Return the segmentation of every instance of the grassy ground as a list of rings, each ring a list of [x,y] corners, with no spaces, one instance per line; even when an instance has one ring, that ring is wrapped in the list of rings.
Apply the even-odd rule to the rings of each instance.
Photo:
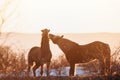
[[[109,76],[111,77],[103,76],[77,76],[73,77],[65,76],[57,76],[43,77],[35,77],[37,78],[31,77],[9,77],[11,76],[7,77],[0,78],[0,80],[120,80],[120,76],[116,76],[118,75],[114,76]]]

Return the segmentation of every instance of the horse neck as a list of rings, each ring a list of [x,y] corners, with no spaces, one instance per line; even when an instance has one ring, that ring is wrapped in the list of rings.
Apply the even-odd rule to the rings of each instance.
[[[57,44],[60,48],[65,54],[67,53],[73,48],[77,46],[78,46],[78,44],[74,42],[67,39],[61,38],[63,39],[59,40]]]
[[[72,41],[65,39],[61,39],[63,40],[60,40],[57,44],[67,57],[68,58],[72,57],[71,58],[73,57],[71,56],[77,56],[75,55],[76,53],[79,57],[79,59],[80,57],[82,62],[82,58],[85,58],[84,53],[85,50],[83,46],[84,45],[80,45]],[[78,54],[79,52],[79,56]]]
[[[44,36],[43,38],[42,36],[41,45],[41,57],[45,60],[49,59],[51,56],[52,55],[50,49],[49,44],[49,40],[48,36]]]
[[[45,37],[42,37],[41,43],[41,47],[44,47],[49,48],[49,40],[48,36],[43,36]]]

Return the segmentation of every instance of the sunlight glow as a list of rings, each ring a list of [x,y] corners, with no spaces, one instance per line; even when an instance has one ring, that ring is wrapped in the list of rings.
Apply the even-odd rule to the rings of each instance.
[[[41,29],[46,28],[52,29],[51,30],[52,32],[57,33],[80,33],[99,32],[120,32],[120,1],[118,0],[113,1],[113,0],[90,0],[19,0],[19,6],[15,12],[13,17],[13,15],[9,18],[8,22],[3,25],[2,30],[4,32],[15,32],[34,33],[39,33]],[[5,13],[10,13],[9,8],[8,11]],[[12,5],[10,6],[16,7],[16,5]],[[11,8],[12,10],[12,7]]]

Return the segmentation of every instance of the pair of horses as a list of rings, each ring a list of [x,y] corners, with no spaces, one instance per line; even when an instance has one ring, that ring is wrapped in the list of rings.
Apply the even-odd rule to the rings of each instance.
[[[30,70],[30,65],[33,65],[33,61],[34,62],[37,64],[33,67],[34,77],[35,75],[35,71],[40,65],[41,67],[41,76],[43,72],[43,64],[47,63],[47,76],[49,76],[49,67],[52,55],[49,47],[49,38],[51,39],[53,43],[58,45],[59,47],[64,53],[68,62],[69,62],[70,66],[69,74],[70,76],[74,76],[74,71],[76,62],[77,63],[85,63],[95,59],[98,59],[100,64],[100,74],[102,75],[111,73],[110,72],[110,48],[108,44],[98,41],[93,42],[85,45],[80,45],[72,41],[65,38],[63,38],[63,35],[61,36],[50,34],[48,34],[49,30],[45,29],[44,31],[43,29],[42,37],[41,48],[39,47],[33,47],[30,51],[28,55],[28,62],[29,66],[28,70]],[[43,39],[44,36],[46,38],[48,39]],[[44,34],[46,34],[46,37],[45,36]]]

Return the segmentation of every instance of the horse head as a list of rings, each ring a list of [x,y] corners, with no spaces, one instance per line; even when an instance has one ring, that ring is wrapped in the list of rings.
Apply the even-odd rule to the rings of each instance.
[[[49,33],[49,37],[55,45],[56,44],[57,44],[58,41],[63,38],[63,35],[61,36],[50,34]]]
[[[43,29],[42,31],[41,29],[42,35],[43,36],[49,35],[47,34],[51,31],[48,29]]]

